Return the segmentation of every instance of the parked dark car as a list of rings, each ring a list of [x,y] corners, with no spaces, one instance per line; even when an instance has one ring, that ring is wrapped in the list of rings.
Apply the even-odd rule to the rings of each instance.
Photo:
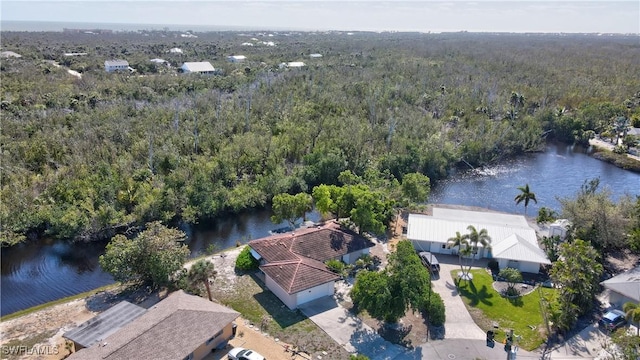
[[[599,321],[599,326],[602,331],[610,333],[623,326],[626,324],[625,313],[619,310],[611,310],[606,313]]]
[[[432,254],[429,252],[421,252],[420,251],[419,256],[424,266],[425,266],[429,269],[432,274],[438,274],[440,270],[440,265],[437,258]]]

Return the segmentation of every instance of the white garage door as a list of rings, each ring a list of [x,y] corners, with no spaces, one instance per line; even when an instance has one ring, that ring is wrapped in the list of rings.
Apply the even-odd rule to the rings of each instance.
[[[332,296],[334,292],[334,281],[328,283],[317,286],[313,288],[302,291],[297,294],[297,305],[299,306],[305,303],[319,298],[325,296]]]

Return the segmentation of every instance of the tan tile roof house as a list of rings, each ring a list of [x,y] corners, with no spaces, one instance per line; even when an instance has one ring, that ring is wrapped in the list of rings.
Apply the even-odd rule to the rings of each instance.
[[[181,290],[171,294],[165,299],[148,309],[144,313],[120,328],[115,332],[96,342],[92,345],[71,355],[68,359],[75,360],[89,360],[93,359],[120,360],[134,359],[141,360],[159,360],[202,359],[214,350],[225,344],[233,335],[233,321],[239,316],[238,312],[221,305],[209,301],[201,297],[187,294]]]
[[[260,270],[265,274],[265,283],[269,289],[285,303],[291,310],[302,304],[321,297],[333,295],[335,282],[340,277],[328,269],[323,262],[333,259],[341,260],[346,263],[354,263],[362,254],[368,254],[370,248],[374,246],[372,242],[364,237],[353,232],[342,228],[334,221],[329,221],[323,225],[272,236],[249,242],[252,255],[261,262]]]

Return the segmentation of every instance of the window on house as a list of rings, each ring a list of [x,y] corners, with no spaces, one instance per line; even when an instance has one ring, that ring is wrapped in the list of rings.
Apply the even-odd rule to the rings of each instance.
[[[441,247],[442,249],[446,249],[446,244],[442,244]]]
[[[223,331],[224,330],[220,330],[213,336],[206,341],[206,345],[210,345],[216,338],[222,335]]]

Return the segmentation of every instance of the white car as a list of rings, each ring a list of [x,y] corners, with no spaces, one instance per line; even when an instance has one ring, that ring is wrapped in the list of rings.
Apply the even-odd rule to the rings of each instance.
[[[252,350],[239,347],[235,347],[229,352],[227,356],[229,360],[266,360],[263,356],[256,352]]]

